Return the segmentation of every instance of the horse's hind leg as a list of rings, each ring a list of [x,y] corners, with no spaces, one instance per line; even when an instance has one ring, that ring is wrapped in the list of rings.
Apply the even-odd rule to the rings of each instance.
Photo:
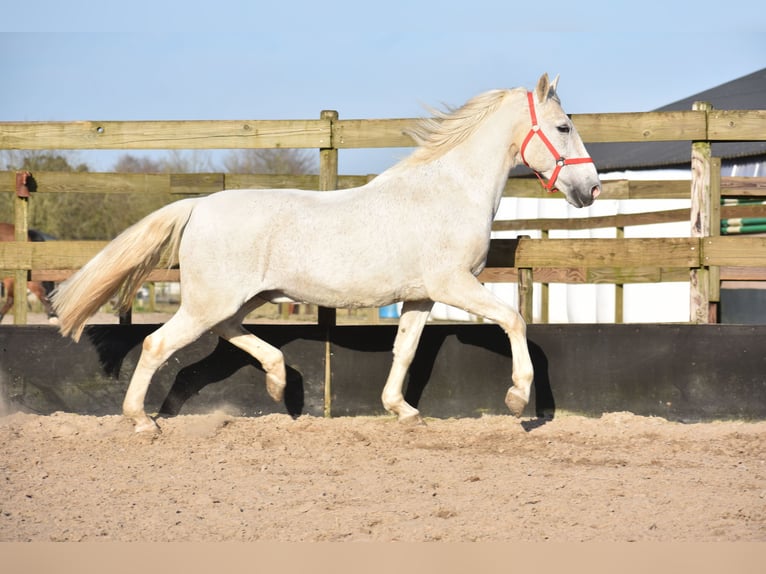
[[[155,372],[173,353],[198,339],[209,327],[185,313],[182,307],[170,320],[144,339],[140,358],[133,374],[123,402],[123,415],[134,422],[136,432],[151,431],[155,432],[159,430],[155,422],[146,415],[144,404],[147,391]]]
[[[236,318],[219,324],[214,328],[214,332],[232,344],[246,352],[259,361],[266,374],[266,385],[269,395],[277,402],[283,399],[286,383],[286,370],[283,353],[279,350],[246,330]]]
[[[399,422],[417,422],[421,421],[419,411],[406,402],[403,395],[403,383],[409,367],[414,357],[422,332],[431,309],[433,305],[432,301],[404,302],[393,349],[393,363],[382,394],[382,402],[385,409],[390,412],[397,415]]]

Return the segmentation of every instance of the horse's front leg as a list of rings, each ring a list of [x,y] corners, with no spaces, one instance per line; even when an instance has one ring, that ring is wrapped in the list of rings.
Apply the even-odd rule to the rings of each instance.
[[[499,324],[505,331],[509,339],[512,356],[512,379],[514,384],[508,389],[505,399],[505,403],[513,415],[520,416],[529,402],[534,373],[526,338],[526,324],[519,313],[488,290],[471,273],[453,274],[449,283],[445,282],[443,290],[435,300],[463,309],[472,314],[479,315]]]
[[[404,423],[421,422],[419,411],[404,400],[403,391],[403,383],[410,365],[413,359],[425,324],[433,304],[432,301],[404,302],[393,349],[393,363],[382,394],[382,402],[385,409],[397,416],[399,421]]]

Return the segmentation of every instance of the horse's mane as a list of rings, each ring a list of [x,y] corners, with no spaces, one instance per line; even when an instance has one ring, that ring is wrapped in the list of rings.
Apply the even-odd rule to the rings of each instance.
[[[413,127],[405,131],[416,143],[418,148],[406,161],[421,162],[430,161],[446,153],[465,140],[472,134],[485,118],[493,113],[511,90],[491,90],[475,96],[459,108],[447,108],[443,110],[427,107],[433,117],[420,119]]]

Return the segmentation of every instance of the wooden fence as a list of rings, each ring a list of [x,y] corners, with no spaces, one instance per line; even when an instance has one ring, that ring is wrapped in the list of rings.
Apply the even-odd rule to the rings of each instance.
[[[543,239],[493,240],[487,268],[479,278],[487,282],[519,281],[519,307],[529,322],[532,318],[532,283],[632,283],[689,280],[691,285],[690,323],[714,322],[721,279],[766,279],[766,237],[719,237],[720,217],[766,217],[766,206],[720,207],[720,196],[766,196],[766,182],[741,178],[720,178],[720,160],[711,156],[711,141],[757,141],[766,139],[766,111],[716,111],[703,104],[690,111],[575,115],[571,116],[585,142],[633,142],[681,140],[690,142],[691,184],[687,181],[605,181],[602,199],[691,198],[691,210],[570,220],[530,220],[495,223],[495,230],[543,229]],[[362,185],[368,177],[338,175],[338,154],[341,149],[412,146],[404,131],[414,119],[340,120],[336,111],[323,111],[318,120],[69,122],[0,122],[0,149],[19,150],[90,149],[163,149],[316,148],[320,155],[320,175],[295,177],[223,174],[34,173],[39,193],[158,193],[176,196],[208,193],[222,189],[254,187],[296,187],[325,190]],[[37,243],[26,242],[28,200],[19,186],[16,173],[0,172],[0,192],[15,193],[16,242],[0,243],[0,269],[16,277],[15,323],[23,324],[27,315],[23,287],[27,278],[59,280],[81,266],[103,246],[103,242],[64,241]],[[547,230],[623,226],[678,220],[690,221],[692,237],[669,239],[548,239]],[[535,179],[513,178],[506,185],[505,196],[548,198]],[[151,280],[172,280],[177,277],[173,271],[157,269]],[[334,321],[332,312],[324,311],[319,321]]]

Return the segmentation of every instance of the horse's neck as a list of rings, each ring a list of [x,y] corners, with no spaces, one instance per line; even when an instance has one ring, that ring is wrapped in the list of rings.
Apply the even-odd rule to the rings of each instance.
[[[494,212],[496,211],[510,171],[518,161],[518,149],[513,142],[519,138],[519,107],[512,101],[508,101],[489,117],[484,122],[467,140],[440,158],[443,163],[443,167],[462,179],[461,186],[463,192],[469,194],[473,202],[481,202]],[[507,97],[514,98],[515,94]]]

